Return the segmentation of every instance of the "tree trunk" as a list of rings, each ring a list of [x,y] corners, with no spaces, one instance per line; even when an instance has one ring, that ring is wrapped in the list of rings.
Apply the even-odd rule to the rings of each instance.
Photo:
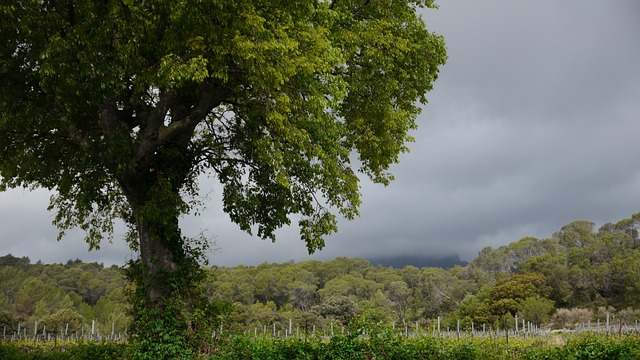
[[[140,260],[146,273],[144,286],[147,288],[147,294],[150,300],[156,302],[168,295],[168,284],[163,283],[167,276],[170,277],[176,271],[178,259],[176,259],[177,255],[172,252],[168,243],[173,240],[160,237],[162,232],[146,220],[137,220],[137,227],[139,239]],[[179,233],[177,233],[175,238],[179,238]]]
[[[148,204],[134,211],[138,236],[140,256],[139,260],[131,263],[128,272],[128,277],[136,286],[131,295],[134,358],[149,358],[149,354],[158,359],[192,358],[206,342],[204,329],[210,334],[207,324],[201,324],[193,317],[201,310],[213,319],[215,315],[208,310],[208,300],[200,291],[199,284],[204,277],[204,272],[200,267],[196,258],[186,247],[178,226],[178,211],[176,207],[161,208]],[[162,215],[149,215],[149,208]]]

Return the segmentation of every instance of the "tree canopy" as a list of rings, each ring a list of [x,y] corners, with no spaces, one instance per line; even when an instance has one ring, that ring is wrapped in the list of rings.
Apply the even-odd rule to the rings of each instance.
[[[418,9],[435,6],[431,0],[281,1],[238,0],[64,1],[27,0],[0,5],[0,76],[0,187],[43,187],[54,191],[50,209],[58,210],[54,222],[63,231],[77,226],[85,230],[90,248],[97,248],[104,235],[112,233],[115,219],[122,218],[131,230],[128,240],[141,259],[130,269],[141,295],[159,306],[168,306],[162,298],[195,298],[182,293],[203,276],[197,270],[197,248],[181,235],[178,220],[198,203],[198,176],[212,175],[223,185],[223,210],[244,230],[275,241],[275,229],[290,224],[292,214],[299,217],[300,235],[310,252],[324,247],[324,236],[337,230],[337,213],[349,220],[358,214],[360,199],[357,170],[384,185],[392,179],[389,168],[406,148],[420,108],[446,58],[444,38],[428,31]],[[183,327],[192,328],[188,319]]]
[[[352,169],[352,151],[359,153],[359,169],[376,181],[386,183],[392,178],[387,171],[404,147],[420,109],[416,104],[432,86],[446,53],[442,38],[427,31],[423,20],[415,14],[417,7],[434,5],[429,1],[195,1],[93,2],[23,1],[0,8],[3,15],[0,69],[4,81],[0,88],[0,166],[3,186],[44,187],[55,191],[56,225],[64,230],[78,225],[87,231],[87,241],[96,248],[103,234],[112,228],[112,219],[120,217],[134,225],[142,219],[171,218],[193,208],[181,195],[196,195],[196,176],[211,170],[224,187],[224,209],[242,229],[250,232],[255,225],[260,237],[273,239],[275,229],[290,222],[289,214],[300,214],[301,235],[311,252],[323,246],[322,236],[335,230],[335,216],[328,210],[333,207],[348,219],[356,215],[359,203],[358,180]]]

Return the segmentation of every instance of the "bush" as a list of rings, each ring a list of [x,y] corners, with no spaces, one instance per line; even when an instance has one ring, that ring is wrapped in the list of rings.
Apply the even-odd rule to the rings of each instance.
[[[32,345],[22,342],[15,342],[17,343],[0,344],[0,360],[83,360],[87,359],[96,360],[114,360],[125,359],[126,345],[117,343],[80,343],[55,347],[49,343]]]
[[[556,328],[573,328],[579,325],[586,324],[591,318],[592,314],[588,309],[580,308],[564,309],[562,308],[557,310],[553,316],[552,321]]]

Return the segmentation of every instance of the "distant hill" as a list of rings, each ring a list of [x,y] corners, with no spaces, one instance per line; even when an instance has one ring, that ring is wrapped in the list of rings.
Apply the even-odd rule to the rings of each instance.
[[[396,269],[401,269],[408,265],[414,266],[418,268],[431,267],[436,267],[446,269],[451,268],[457,265],[466,266],[468,262],[462,261],[457,255],[439,257],[404,255],[399,256],[383,257],[367,258],[373,266],[380,265],[387,267],[392,267]]]

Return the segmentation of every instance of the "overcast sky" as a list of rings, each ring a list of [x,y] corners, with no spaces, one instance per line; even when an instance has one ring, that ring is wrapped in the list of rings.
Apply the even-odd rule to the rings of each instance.
[[[324,260],[340,256],[376,257],[393,255],[432,256],[458,255],[464,260],[471,260],[483,246],[500,246],[527,236],[546,238],[569,222],[581,219],[594,221],[598,225],[627,218],[640,210],[640,4],[635,0],[571,0],[515,1],[439,0],[440,9],[426,11],[424,15],[428,28],[445,36],[450,56],[419,119],[420,129],[413,134],[417,141],[392,170],[397,180],[386,188],[363,179],[361,217],[351,222],[341,221],[339,233],[329,238],[325,249],[310,257],[295,228],[283,229],[276,244],[243,234],[220,209],[220,188],[205,185],[209,207],[199,216],[182,220],[186,235],[204,233],[215,240],[218,250],[209,254],[213,264],[229,266],[267,262],[302,261],[312,258]],[[80,232],[72,232],[60,242],[55,241],[57,231],[51,224],[53,214],[46,211],[49,195],[43,191],[11,190],[0,195],[0,255],[8,253],[50,263],[76,259],[122,265],[137,254],[130,252],[118,232],[112,244],[104,243],[101,250],[88,253]]]

